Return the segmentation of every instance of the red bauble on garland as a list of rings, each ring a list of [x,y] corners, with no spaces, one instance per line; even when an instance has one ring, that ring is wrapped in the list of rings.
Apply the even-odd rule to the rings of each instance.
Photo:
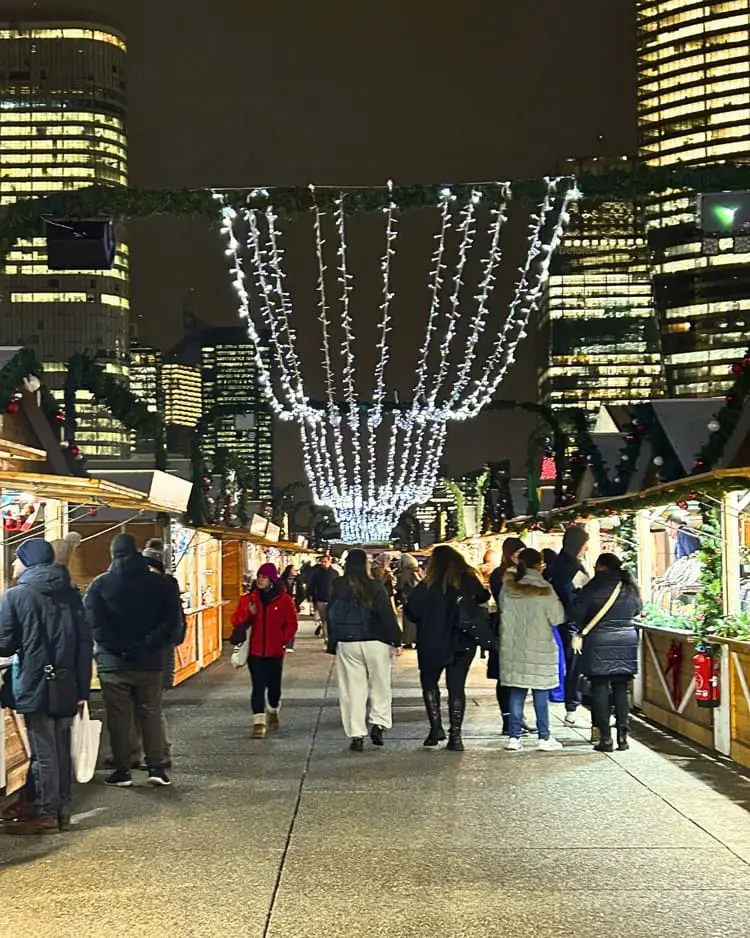
[[[97,516],[98,514],[98,509],[95,507],[90,507],[87,512],[89,517],[93,518]]]
[[[742,362],[735,362],[731,367],[731,371],[733,375],[738,376],[742,374],[744,370],[745,366]]]
[[[76,458],[81,455],[81,451],[79,447],[74,444],[69,447],[69,452],[72,457]]]
[[[6,412],[10,414],[14,414],[20,411],[20,405],[18,401],[14,399],[9,401],[5,408]]]

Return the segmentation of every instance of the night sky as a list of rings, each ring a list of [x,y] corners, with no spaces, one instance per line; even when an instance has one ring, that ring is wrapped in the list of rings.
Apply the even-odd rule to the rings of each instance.
[[[342,0],[254,3],[243,0],[90,0],[85,9],[113,20],[126,32],[129,48],[129,127],[131,184],[146,187],[244,186],[306,184],[379,185],[391,177],[398,183],[488,180],[553,172],[565,156],[632,153],[636,145],[634,4],[626,0],[540,0],[534,3],[467,0],[462,4],[398,0],[368,4]],[[180,338],[183,302],[191,290],[197,316],[217,325],[237,321],[219,238],[202,221],[157,219],[130,224],[133,314],[143,340],[166,348]],[[529,426],[521,417],[495,414],[451,431],[447,453],[450,470],[457,473],[476,468],[488,459],[512,458],[521,473]],[[412,287],[407,273],[399,292],[390,383],[407,393],[427,313],[424,274],[415,253]],[[536,399],[533,331],[499,396],[521,400]],[[296,434],[285,427],[278,437],[277,476],[281,484],[302,477]],[[409,242],[429,252],[432,218],[404,219],[404,256],[409,263]],[[362,256],[378,259],[373,222],[364,220],[351,239],[361,238]],[[366,295],[354,312],[365,338],[375,315]],[[314,333],[305,334],[305,322],[314,323],[314,308],[303,301],[297,309],[305,342],[316,342]],[[60,0],[43,0],[27,6],[53,14],[70,8]],[[518,258],[509,257],[506,279],[512,281]],[[364,351],[362,372],[373,372]],[[312,374],[311,389],[317,394],[317,375]]]

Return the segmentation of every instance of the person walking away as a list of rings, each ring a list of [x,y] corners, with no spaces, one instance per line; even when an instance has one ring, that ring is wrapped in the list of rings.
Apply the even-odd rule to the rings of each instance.
[[[406,610],[410,596],[422,578],[417,559],[407,554],[403,554],[401,558],[399,579],[397,590],[403,609],[403,625],[404,647],[411,650],[416,642],[417,625],[409,617]]]
[[[390,568],[387,555],[381,554],[374,559],[371,568],[371,575],[376,580],[384,587],[387,596],[394,610],[396,609],[396,580],[394,575]]]
[[[597,560],[594,578],[583,588],[573,604],[573,614],[582,642],[580,672],[589,678],[591,685],[593,724],[599,731],[599,742],[592,748],[601,752],[612,752],[614,747],[610,728],[610,693],[614,699],[618,750],[628,750],[629,709],[628,686],[638,670],[638,630],[633,622],[643,609],[638,589],[630,573],[623,568],[621,559],[612,553],[604,553]],[[574,640],[574,649],[581,643]]]
[[[549,691],[558,684],[558,655],[553,630],[563,615],[563,608],[553,589],[544,579],[542,573],[543,561],[539,551],[527,548],[520,552],[515,570],[506,572],[500,599],[502,623],[500,642],[500,671],[502,684],[510,689],[510,737],[505,749],[512,751],[520,751],[525,698],[530,687],[537,721],[538,745],[539,751],[554,751],[562,749],[562,744],[551,736],[549,721]]]
[[[319,623],[315,631],[316,636],[322,635],[327,640],[327,608],[330,601],[333,583],[339,574],[332,568],[332,559],[330,555],[324,555],[315,569],[311,577],[309,594],[319,620]]]
[[[515,569],[520,552],[525,549],[525,544],[520,538],[511,536],[505,539],[502,546],[500,564],[491,573],[489,577],[489,586],[497,608],[496,617],[496,632],[497,644],[495,648],[490,650],[488,657],[487,674],[488,679],[496,681],[496,696],[502,719],[502,726],[501,735],[508,736],[510,731],[510,692],[508,687],[504,687],[500,679],[500,669],[499,646],[501,624],[499,602],[499,598],[505,576],[508,571]],[[529,731],[524,719],[524,735]]]
[[[30,763],[25,784],[16,800],[0,813],[0,820],[11,820],[34,816],[36,809],[36,795],[33,764]],[[74,552],[81,542],[81,535],[77,532],[70,532],[62,538],[51,542],[54,553],[54,562],[68,569]],[[10,689],[12,671],[8,672],[8,684]]]
[[[563,539],[561,551],[547,571],[547,579],[554,589],[563,606],[564,612],[558,625],[565,658],[565,675],[564,692],[566,716],[564,721],[566,726],[574,726],[576,721],[576,710],[581,703],[580,684],[579,657],[573,653],[571,642],[576,629],[572,611],[573,603],[578,592],[590,579],[579,559],[588,541],[588,534],[582,527],[572,525],[566,529]]]
[[[229,641],[234,645],[241,645],[250,629],[248,664],[251,680],[251,702],[253,714],[253,739],[260,739],[266,736],[267,728],[278,728],[282,694],[283,664],[287,646],[297,633],[298,623],[295,605],[292,599],[284,590],[277,568],[270,562],[259,567],[255,589],[241,598],[232,620],[234,629]]]
[[[295,605],[297,616],[299,616],[301,607],[301,600],[298,595],[300,589],[299,584],[299,572],[293,564],[288,564],[281,575],[281,582],[286,592],[292,599]],[[287,645],[287,652],[294,652],[295,637]]]
[[[430,725],[430,731],[423,745],[433,747],[446,738],[442,722],[439,681],[445,670],[450,718],[448,750],[463,751],[462,728],[465,711],[465,687],[467,676],[476,652],[476,642],[472,636],[460,629],[459,601],[463,599],[481,605],[489,600],[490,594],[482,585],[476,572],[459,552],[446,545],[439,545],[432,551],[424,579],[415,588],[407,604],[407,614],[417,625],[417,658],[424,701]]]
[[[154,538],[148,540],[142,554],[151,573],[162,576],[172,589],[179,603],[181,626],[175,637],[175,643],[166,647],[164,653],[163,691],[168,691],[174,688],[176,649],[186,640],[187,624],[181,600],[181,590],[176,578],[166,572],[164,542],[160,539]],[[164,740],[164,768],[169,769],[172,764],[172,749],[166,716],[162,707],[161,717]],[[142,744],[138,721],[133,719],[134,764],[140,764]]]
[[[155,786],[166,786],[172,784],[165,770],[165,746],[162,719],[162,696],[166,655],[179,641],[184,625],[182,607],[174,586],[165,577],[152,574],[130,534],[118,534],[109,546],[112,561],[108,570],[93,580],[84,597],[84,605],[91,621],[95,645],[95,656],[101,685],[115,770],[105,780],[110,786],[125,787],[132,785],[131,767],[134,708],[144,747],[148,783]]]
[[[9,588],[0,601],[0,657],[18,656],[13,682],[13,694],[16,711],[24,715],[31,750],[35,798],[33,816],[20,817],[6,824],[7,833],[20,835],[50,833],[70,829],[72,775],[71,752],[71,725],[76,712],[90,696],[93,640],[79,592],[72,586],[67,568],[54,563],[54,548],[46,540],[35,538],[23,542],[18,548],[12,571],[18,585]],[[64,702],[56,699],[64,694],[71,699]]]
[[[336,661],[342,723],[352,751],[362,752],[369,721],[371,742],[376,746],[384,746],[384,732],[392,727],[392,698],[391,675],[393,654],[401,651],[402,636],[393,607],[382,584],[372,577],[366,553],[358,548],[348,552],[343,575],[334,583],[328,611],[328,653],[336,655]]]

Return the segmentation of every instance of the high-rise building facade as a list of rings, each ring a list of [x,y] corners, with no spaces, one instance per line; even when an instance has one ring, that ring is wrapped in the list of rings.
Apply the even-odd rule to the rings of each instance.
[[[553,258],[540,317],[540,360],[538,369],[540,400],[556,408],[584,408],[594,417],[602,404],[631,404],[664,394],[659,331],[654,312],[642,207],[630,202],[589,203],[585,198],[571,207],[571,219],[564,241]],[[629,167],[629,159],[610,160],[594,158],[587,160],[567,160],[565,174]]]
[[[750,157],[750,0],[638,0],[638,111],[641,160],[654,167],[698,166],[724,162],[747,162]],[[750,253],[731,238],[720,239],[708,253],[696,221],[696,196],[679,192],[652,199],[646,210],[652,258],[655,304],[660,319],[668,395],[673,396],[705,396],[720,393],[731,383],[730,364],[744,353],[750,328]]]
[[[201,359],[203,406],[205,414],[218,405],[227,409],[227,413],[212,421],[205,439],[204,449],[209,456],[222,448],[241,459],[251,474],[253,498],[260,501],[270,501],[273,487],[273,416],[262,397],[258,383],[254,349],[243,326],[206,329],[201,334]]]
[[[130,390],[133,395],[146,405],[151,412],[164,414],[164,405],[162,379],[162,352],[158,349],[131,340],[129,352],[129,372]],[[153,444],[149,441],[138,440],[135,434],[132,434],[131,442],[134,448],[146,451],[152,448]]]
[[[180,437],[184,440],[190,437],[183,431],[192,431],[198,422],[203,411],[201,370],[199,365],[184,364],[178,361],[166,360],[162,366],[162,390],[164,402],[164,417],[169,439]],[[184,445],[178,444],[174,447],[179,450],[185,449]]]
[[[118,30],[98,23],[75,20],[35,19],[31,11],[14,18],[0,12],[0,206],[22,199],[69,191],[96,184],[115,186],[127,184],[125,40]],[[30,347],[38,353],[53,391],[62,389],[68,357],[76,351],[95,355],[107,371],[128,380],[129,269],[127,244],[119,239],[112,270],[49,271],[44,238],[18,240],[9,253],[0,275],[0,345]],[[89,455],[122,456],[128,453],[130,435],[105,409],[96,406],[87,391],[78,392],[78,440]]]

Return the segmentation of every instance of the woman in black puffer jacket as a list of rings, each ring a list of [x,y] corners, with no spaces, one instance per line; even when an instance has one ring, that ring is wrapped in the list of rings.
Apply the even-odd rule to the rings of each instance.
[[[610,752],[614,749],[610,725],[610,692],[614,698],[618,749],[627,750],[629,712],[628,685],[638,670],[638,632],[634,619],[641,613],[642,605],[637,586],[619,558],[613,554],[602,554],[596,562],[595,576],[580,592],[573,604],[572,614],[579,632],[583,631],[607,603],[619,585],[620,591],[613,605],[583,639],[581,672],[590,679],[592,703],[592,723],[600,732],[600,742],[593,747],[596,751]]]

